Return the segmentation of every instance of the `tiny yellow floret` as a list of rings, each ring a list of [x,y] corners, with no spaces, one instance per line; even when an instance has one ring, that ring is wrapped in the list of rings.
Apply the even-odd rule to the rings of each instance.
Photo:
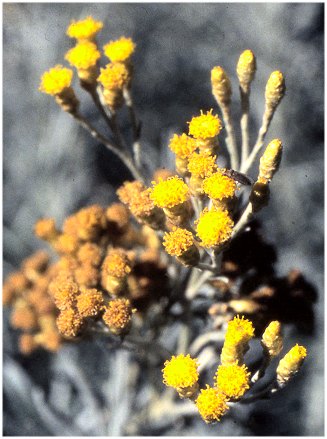
[[[236,183],[233,179],[229,177],[224,175],[219,171],[205,179],[202,186],[203,190],[211,199],[220,200],[233,197],[237,188]]]
[[[105,55],[113,62],[122,62],[128,60],[134,52],[136,46],[131,38],[121,37],[119,40],[111,41],[103,47]]]
[[[198,370],[197,372],[198,364],[197,359],[192,359],[189,354],[185,355],[181,354],[176,357],[172,356],[171,360],[167,360],[164,364],[163,375],[163,382],[168,386],[175,388],[185,388],[192,387],[198,381],[199,375]]]
[[[96,34],[102,29],[103,25],[102,21],[97,21],[93,19],[93,17],[89,16],[84,19],[78,21],[72,20],[69,26],[68,26],[66,34],[71,38],[75,38],[78,40],[86,40],[93,39]]]
[[[188,136],[184,133],[181,135],[174,134],[173,138],[170,140],[169,147],[178,157],[185,159],[191,155],[196,149],[197,147],[196,140],[193,138]]]
[[[212,109],[204,115],[201,109],[201,115],[193,118],[189,123],[188,121],[189,127],[189,134],[193,136],[194,138],[199,139],[207,139],[216,137],[222,129],[222,124],[220,120],[217,115],[212,115]]]
[[[197,235],[201,240],[201,244],[205,247],[211,247],[220,245],[224,243],[230,239],[234,223],[229,214],[226,210],[219,210],[214,209],[209,211],[206,207],[202,212],[199,219],[195,222]]]
[[[177,176],[172,177],[165,180],[160,180],[158,183],[154,182],[151,183],[154,185],[150,195],[156,206],[163,208],[170,208],[179,205],[183,203],[188,199],[189,195],[189,189],[182,179]]]
[[[247,368],[244,364],[240,367],[237,363],[229,365],[221,365],[218,367],[215,379],[216,385],[221,392],[225,394],[229,398],[234,399],[238,399],[243,396],[245,392],[249,389],[249,382],[250,374]]]
[[[226,396],[217,390],[206,385],[206,389],[201,389],[200,394],[197,399],[195,403],[198,410],[201,416],[206,423],[211,423],[216,422],[221,420],[221,418],[226,412],[229,408],[227,404]]]
[[[104,88],[109,90],[118,89],[122,89],[124,85],[126,85],[129,79],[129,73],[126,67],[123,63],[110,63],[104,68],[100,68],[101,72],[97,80],[102,84]]]
[[[43,92],[54,96],[60,94],[66,88],[70,87],[73,75],[73,70],[66,68],[61,65],[57,65],[46,72],[42,75],[39,90]]]
[[[204,178],[210,175],[217,169],[217,165],[215,164],[216,160],[216,156],[203,153],[197,154],[199,153],[193,153],[189,159],[188,165],[188,169],[191,174],[196,177]]]
[[[79,43],[73,48],[66,53],[65,58],[70,64],[79,70],[86,70],[96,65],[97,62],[101,55],[97,48],[96,44],[88,41],[84,41]]]

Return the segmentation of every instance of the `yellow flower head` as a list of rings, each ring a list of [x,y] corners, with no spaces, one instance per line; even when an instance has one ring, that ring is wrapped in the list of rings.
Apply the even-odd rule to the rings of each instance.
[[[43,92],[54,96],[59,94],[66,88],[70,87],[73,75],[73,70],[66,68],[61,65],[57,65],[48,71],[42,75],[39,90]]]
[[[238,315],[233,320],[229,321],[225,337],[225,342],[236,344],[241,343],[247,343],[254,335],[254,328],[251,321],[244,319],[243,315],[241,319]]]
[[[201,115],[193,118],[189,123],[188,121],[189,127],[189,134],[198,139],[206,139],[213,138],[218,135],[222,128],[221,122],[217,115],[212,115],[212,109],[204,115],[201,109]]]
[[[146,217],[150,216],[153,212],[154,209],[157,209],[154,204],[153,200],[150,197],[151,189],[147,189],[141,192],[140,192],[138,196],[133,198],[130,203],[129,206],[131,213],[136,217]]]
[[[176,357],[172,356],[171,360],[167,360],[164,364],[163,375],[163,383],[168,386],[178,389],[179,388],[185,388],[192,387],[198,381],[199,375],[198,370],[197,372],[198,364],[197,359],[192,359],[189,354],[185,355],[181,354]]]
[[[58,232],[56,228],[55,221],[53,218],[44,218],[37,221],[34,226],[34,232],[37,237],[43,240],[49,241],[55,238],[59,232]]]
[[[229,365],[220,365],[217,370],[215,381],[216,385],[221,392],[225,394],[227,398],[237,399],[243,396],[245,392],[249,389],[249,382],[250,374],[247,368],[244,364],[240,367],[237,363]]]
[[[75,47],[71,49],[66,53],[65,58],[71,65],[75,67],[79,70],[86,70],[96,65],[97,62],[101,55],[97,48],[96,44],[88,41],[78,43]]]
[[[101,72],[97,80],[102,84],[104,88],[109,90],[118,89],[122,89],[124,85],[126,85],[129,79],[129,73],[126,67],[123,63],[110,63],[103,69],[101,69]]]
[[[209,211],[206,207],[202,212],[199,219],[195,222],[196,226],[197,236],[201,239],[203,247],[208,247],[217,246],[227,241],[231,237],[232,229],[234,224],[227,211],[223,210],[219,210],[213,209]]]
[[[97,21],[92,18],[94,17],[88,16],[87,18],[78,21],[72,20],[69,26],[68,26],[66,34],[71,38],[75,38],[78,40],[86,40],[91,39],[102,29],[103,25],[102,21]]]
[[[199,153],[194,153],[189,157],[188,168],[189,172],[191,172],[192,176],[204,178],[212,174],[216,170],[217,166],[215,163],[216,159],[216,156],[214,156],[202,153],[198,154]]]
[[[211,423],[216,422],[221,420],[221,418],[226,412],[229,408],[227,404],[226,396],[217,390],[206,385],[206,389],[201,389],[200,394],[195,402],[198,410],[201,416],[206,423]]]
[[[276,370],[277,374],[277,381],[281,384],[283,384],[290,380],[299,370],[303,362],[307,355],[307,351],[305,347],[296,344],[280,361]]]
[[[230,198],[234,196],[237,186],[235,181],[231,178],[222,174],[222,173],[218,171],[205,179],[202,186],[203,190],[211,199],[220,200],[226,198]]]
[[[182,255],[194,245],[193,236],[191,232],[185,229],[175,227],[172,232],[165,234],[163,244],[166,250],[169,255],[178,257]]]
[[[169,147],[177,156],[184,159],[190,156],[196,149],[197,148],[196,141],[194,138],[188,136],[184,133],[181,135],[174,134],[173,138],[170,140]]]
[[[157,183],[153,182],[154,186],[151,192],[150,197],[154,202],[156,206],[163,208],[170,208],[181,204],[187,200],[189,195],[189,189],[182,179],[177,176],[173,176],[165,180],[161,180]]]
[[[88,242],[86,242],[86,243],[80,246],[77,253],[77,257],[78,261],[82,264],[88,264],[96,267],[100,265],[102,257],[102,251],[101,247],[94,243]]]
[[[129,59],[133,53],[135,49],[135,44],[131,38],[121,37],[119,40],[111,41],[103,47],[105,55],[113,62],[121,62],[125,61]]]

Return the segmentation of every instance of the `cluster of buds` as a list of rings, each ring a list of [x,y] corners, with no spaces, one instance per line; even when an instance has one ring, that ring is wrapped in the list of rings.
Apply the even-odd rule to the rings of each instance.
[[[264,360],[260,369],[252,375],[244,361],[244,354],[248,349],[249,340],[254,337],[254,328],[251,321],[237,316],[229,322],[221,355],[221,365],[219,365],[213,378],[214,384],[199,390],[199,363],[198,359],[182,354],[173,357],[164,363],[163,376],[164,385],[175,388],[181,398],[188,398],[194,402],[203,420],[210,424],[221,420],[229,408],[230,403],[234,403],[240,400],[251,388],[257,380],[256,376],[262,377],[271,359],[278,356],[282,352],[283,344],[280,323],[276,321],[270,323],[263,334],[262,341]],[[280,360],[276,370],[273,386],[267,389],[266,396],[283,386],[298,372],[306,355],[306,348],[296,345]]]
[[[99,62],[101,57],[101,53],[96,41],[96,37],[103,27],[103,23],[94,19],[91,16],[77,22],[73,20],[67,29],[67,36],[76,40],[76,45],[65,54],[65,58],[71,66],[75,68],[79,79],[81,87],[94,94],[99,82],[101,85],[100,91],[101,98],[105,105],[113,112],[121,106],[124,100],[123,94],[124,90],[129,90],[132,78],[133,68],[131,61],[131,57],[135,49],[135,44],[131,38],[122,37],[116,41],[111,41],[104,45],[103,49],[104,55],[111,61],[102,68],[99,67]],[[79,102],[71,85],[74,70],[58,65],[44,73],[41,79],[40,90],[55,97],[57,103],[66,111],[74,115],[78,112]]]

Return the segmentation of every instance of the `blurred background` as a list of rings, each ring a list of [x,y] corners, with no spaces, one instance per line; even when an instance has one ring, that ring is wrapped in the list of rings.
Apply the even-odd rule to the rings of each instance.
[[[233,113],[237,135],[240,109],[235,65],[241,52],[249,47],[257,56],[257,71],[251,94],[251,139],[253,143],[260,125],[264,106],[264,87],[270,73],[278,69],[285,73],[287,92],[275,115],[266,142],[278,137],[284,142],[284,154],[280,170],[271,185],[272,196],[269,207],[260,214],[265,235],[278,251],[277,271],[282,277],[290,268],[299,268],[317,290],[314,329],[309,333],[289,326],[287,348],[296,342],[308,347],[308,357],[301,373],[290,386],[270,400],[233,409],[235,415],[214,426],[207,426],[198,418],[188,422],[178,421],[163,430],[143,428],[140,435],[273,435],[316,436],[324,433],[324,339],[323,266],[324,238],[323,230],[324,156],[324,57],[324,5],[320,3],[302,3],[230,4],[226,3],[158,4],[103,4],[26,4],[5,3],[3,7],[4,44],[3,87],[4,122],[3,139],[3,276],[16,269],[24,258],[43,246],[32,234],[33,225],[39,217],[53,216],[60,225],[66,216],[83,206],[94,203],[106,205],[115,200],[115,191],[129,175],[116,158],[77,126],[73,119],[61,111],[52,98],[38,92],[39,78],[44,71],[59,63],[64,63],[64,54],[73,44],[64,34],[71,19],[80,19],[90,15],[105,22],[97,40],[100,46],[123,35],[132,37],[138,46],[134,57],[135,73],[133,91],[138,116],[142,121],[142,143],[149,172],[160,165],[173,168],[173,157],[166,149],[172,133],[186,131],[188,121],[201,110],[217,109],[211,93],[210,70],[220,64],[230,74],[233,87]],[[122,351],[108,353],[100,343],[65,346],[57,355],[39,352],[25,358],[17,351],[17,334],[8,327],[8,310],[4,310],[3,326],[3,375],[4,409],[3,423],[5,435],[87,435],[128,435],[125,427],[129,414],[137,409],[139,401],[128,396],[124,390],[129,353]],[[79,92],[83,113],[95,124],[98,115],[87,95]],[[248,174],[256,178],[255,167]]]

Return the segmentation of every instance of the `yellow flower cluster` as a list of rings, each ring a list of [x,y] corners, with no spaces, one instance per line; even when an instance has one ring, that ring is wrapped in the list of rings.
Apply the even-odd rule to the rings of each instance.
[[[116,89],[122,89],[124,85],[128,84],[129,78],[129,72],[126,67],[123,63],[113,63],[108,65],[103,69],[101,69],[101,72],[97,80],[101,83],[104,88],[109,90]]]
[[[52,68],[48,71],[43,74],[41,78],[41,82],[39,90],[50,95],[55,96],[63,92],[65,89],[70,87],[72,80],[73,75],[73,71],[60,65],[56,65],[56,66]]]
[[[198,368],[198,364],[197,359],[192,359],[189,354],[185,355],[181,354],[177,356],[172,356],[171,360],[167,360],[164,364],[163,375],[163,382],[168,386],[175,388],[179,393],[181,397],[188,397],[192,396],[197,389],[197,386],[199,375],[197,368]]]
[[[183,159],[185,159],[191,155],[196,149],[197,147],[196,140],[193,138],[184,133],[181,135],[174,134],[174,135],[170,141],[169,146],[170,149],[179,157]]]
[[[229,177],[224,175],[219,171],[204,179],[202,187],[204,192],[212,199],[217,200],[221,200],[233,197],[237,188],[236,183],[233,179]]]
[[[75,47],[71,49],[66,53],[65,58],[71,65],[75,67],[79,70],[87,70],[91,67],[95,66],[101,55],[97,48],[96,44],[89,41],[85,41],[78,43]]]
[[[200,239],[203,246],[208,248],[212,247],[216,247],[220,246],[224,244],[229,240],[231,236],[232,230],[234,224],[227,211],[223,210],[213,209],[209,211],[206,207],[202,212],[199,219],[195,222],[197,235]]]
[[[171,208],[179,205],[183,203],[188,200],[189,194],[189,189],[182,179],[177,176],[168,178],[167,180],[161,180],[157,183],[153,181],[153,188],[150,195],[156,206],[163,208]]]
[[[205,114],[201,111],[200,116],[194,117],[192,119],[189,123],[189,134],[193,136],[194,138],[199,139],[206,139],[216,137],[222,129],[222,125],[220,120],[217,115],[213,115],[211,110]]]
[[[229,407],[228,407],[225,395],[220,392],[215,388],[209,387],[207,384],[205,389],[201,389],[200,394],[196,400],[196,405],[199,412],[201,416],[206,423],[212,423],[220,421],[222,416],[225,415]]]
[[[71,38],[75,38],[79,41],[88,40],[92,40],[95,36],[103,27],[103,22],[94,20],[90,15],[84,19],[78,21],[72,20],[69,26],[68,26],[66,34]]]
[[[112,62],[125,62],[130,58],[133,53],[135,49],[135,44],[131,38],[122,37],[119,39],[108,43],[103,47],[104,53]]]
[[[216,375],[216,385],[219,390],[229,398],[234,399],[238,399],[243,396],[245,392],[249,389],[249,380],[250,374],[247,369],[245,365],[240,366],[236,363],[229,365],[220,365],[217,370]]]

